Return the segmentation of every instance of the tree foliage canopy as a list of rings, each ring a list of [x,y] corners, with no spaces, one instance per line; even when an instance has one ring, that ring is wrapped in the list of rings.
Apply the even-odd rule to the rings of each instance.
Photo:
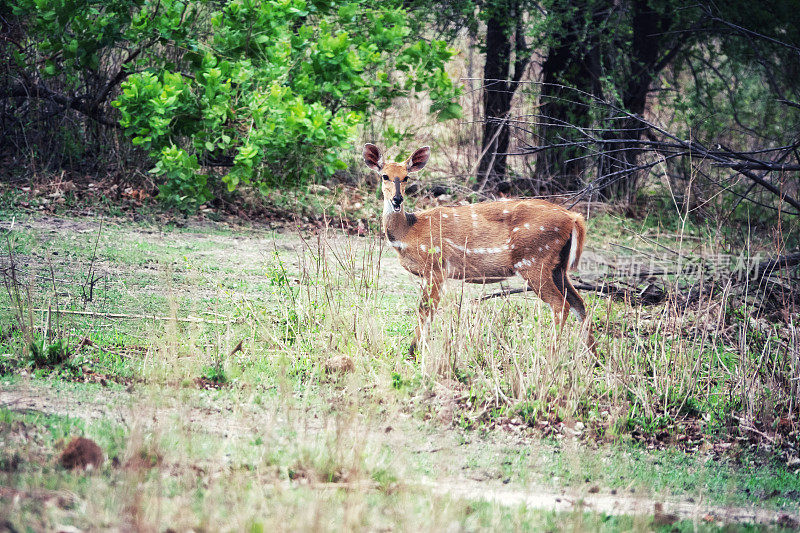
[[[443,41],[415,38],[402,7],[366,7],[364,3],[326,0],[237,0],[230,2],[163,0],[118,0],[111,2],[60,0],[18,0],[14,5],[14,14],[29,21],[29,38],[37,40],[36,52],[45,59],[42,71],[36,70],[32,58],[24,54],[15,55],[16,67],[30,79],[59,77],[73,95],[86,90],[78,109],[100,118],[99,108],[120,82],[121,90],[112,104],[119,110],[119,123],[135,145],[145,148],[155,162],[152,172],[164,178],[160,192],[166,203],[190,210],[212,197],[211,182],[219,173],[208,170],[225,168],[221,178],[230,191],[243,184],[259,187],[302,183],[344,167],[339,151],[350,147],[358,127],[371,112],[387,108],[395,98],[427,92],[432,100],[431,110],[441,121],[459,116],[458,90],[444,70],[454,52]]]

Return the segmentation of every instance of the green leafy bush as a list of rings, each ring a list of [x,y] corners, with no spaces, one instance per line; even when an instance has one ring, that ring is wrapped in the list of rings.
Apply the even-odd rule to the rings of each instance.
[[[85,93],[69,105],[88,116],[106,120],[100,109],[111,93],[121,126],[134,145],[143,148],[155,163],[151,172],[160,177],[160,196],[166,203],[188,211],[211,199],[221,183],[231,191],[245,185],[258,189],[301,184],[346,167],[339,155],[352,147],[357,129],[373,111],[387,109],[395,98],[427,94],[431,100],[431,111],[443,120],[459,116],[458,91],[444,70],[454,52],[442,41],[421,39],[409,23],[408,13],[394,2],[365,3],[330,0],[236,0],[226,2],[166,0],[116,0],[101,3],[88,0],[13,0],[12,10],[24,23],[38,56],[15,55],[17,71],[32,73],[35,62],[44,66],[34,75],[58,79],[71,95]]]
[[[207,37],[196,36],[177,66],[165,63],[129,77],[114,105],[120,110],[120,122],[135,143],[148,150],[157,163],[152,172],[164,178],[161,195],[170,204],[190,210],[211,197],[212,176],[204,171],[212,162],[224,164],[222,179],[230,192],[243,185],[264,189],[280,185],[298,185],[345,168],[339,152],[350,148],[357,127],[371,111],[388,107],[393,99],[428,90],[433,98],[432,110],[443,119],[458,116],[459,108],[452,102],[458,92],[443,69],[453,52],[442,42],[409,41],[410,30],[402,9],[366,8],[358,3],[307,2],[303,0],[277,0],[261,2],[243,0],[231,2],[206,17],[210,24]]]

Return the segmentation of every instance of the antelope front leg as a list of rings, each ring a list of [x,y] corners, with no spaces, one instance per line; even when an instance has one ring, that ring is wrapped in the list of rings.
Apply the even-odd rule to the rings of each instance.
[[[443,278],[438,276],[425,279],[423,285],[422,298],[419,306],[418,315],[418,323],[415,332],[414,338],[409,348],[409,356],[413,356],[417,350],[419,343],[427,328],[429,321],[436,310],[440,301],[441,289]]]

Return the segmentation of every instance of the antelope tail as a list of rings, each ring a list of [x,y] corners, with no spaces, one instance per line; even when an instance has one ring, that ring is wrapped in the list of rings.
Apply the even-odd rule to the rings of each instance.
[[[570,213],[572,216],[574,224],[572,229],[570,250],[567,265],[568,268],[574,270],[577,266],[581,256],[583,249],[586,231],[586,226],[585,221],[582,215],[575,213]]]

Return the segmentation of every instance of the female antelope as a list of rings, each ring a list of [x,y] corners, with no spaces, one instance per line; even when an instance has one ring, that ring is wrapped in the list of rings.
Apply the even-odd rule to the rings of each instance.
[[[374,144],[365,144],[363,154],[366,165],[381,175],[384,202],[383,224],[389,244],[397,250],[403,267],[424,280],[418,323],[409,353],[413,353],[439,302],[443,281],[448,278],[483,284],[502,281],[518,273],[539,297],[552,308],[557,323],[560,329],[571,309],[583,323],[584,338],[588,347],[594,352],[594,342],[587,319],[584,302],[567,277],[567,269],[576,267],[582,252],[586,229],[583,216],[544,200],[503,200],[463,206],[438,207],[418,213],[406,213],[403,207],[403,197],[409,173],[422,170],[430,156],[430,147],[419,148],[406,162],[384,161],[379,149]]]

